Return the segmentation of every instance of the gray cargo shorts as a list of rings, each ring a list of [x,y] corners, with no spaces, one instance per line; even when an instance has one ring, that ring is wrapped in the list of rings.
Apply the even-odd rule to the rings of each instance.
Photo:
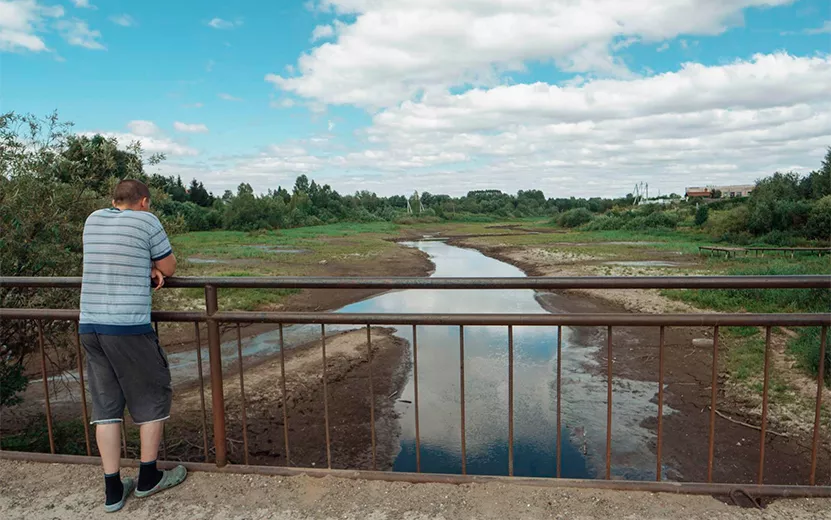
[[[167,358],[155,333],[136,335],[105,335],[92,333],[81,334],[80,338],[87,354],[87,366],[89,386],[93,408],[91,424],[97,424],[121,422],[126,404],[135,424],[141,424],[162,421],[169,418],[172,398],[171,378]]]

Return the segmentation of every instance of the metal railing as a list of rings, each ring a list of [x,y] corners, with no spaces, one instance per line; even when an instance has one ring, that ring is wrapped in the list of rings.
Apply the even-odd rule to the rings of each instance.
[[[753,314],[747,313],[663,314],[580,313],[572,314],[402,314],[305,312],[242,312],[218,310],[217,288],[330,289],[523,289],[546,290],[585,289],[767,289],[831,289],[831,275],[800,276],[565,277],[515,278],[348,278],[254,277],[174,278],[166,280],[166,288],[204,288],[206,312],[184,311],[155,311],[152,316],[153,322],[194,322],[200,386],[204,454],[208,458],[207,418],[202,369],[200,323],[207,323],[213,437],[216,468],[221,468],[228,463],[220,324],[233,324],[236,328],[245,466],[239,470],[275,473],[275,468],[249,465],[249,447],[240,323],[272,323],[279,327],[281,385],[283,400],[287,394],[283,326],[291,324],[320,324],[327,468],[337,475],[370,478],[425,480],[421,475],[384,473],[385,478],[361,471],[346,473],[332,469],[326,365],[326,325],[353,325],[366,326],[369,367],[372,467],[376,469],[375,403],[372,376],[372,325],[412,325],[416,472],[421,474],[421,444],[419,423],[418,354],[417,325],[457,326],[459,331],[459,360],[461,476],[431,475],[432,481],[458,482],[483,480],[467,474],[465,388],[465,326],[506,326],[508,331],[508,476],[514,476],[514,326],[557,326],[556,477],[561,477],[561,423],[562,327],[585,326],[606,327],[606,377],[607,381],[605,486],[627,489],[715,493],[729,489],[713,482],[716,410],[718,388],[719,328],[725,326],[753,326],[765,328],[765,341],[759,461],[756,486],[742,486],[756,493],[786,496],[831,496],[831,486],[815,486],[820,437],[822,392],[824,384],[824,362],[819,363],[808,486],[764,486],[771,340],[771,327],[821,326],[820,361],[826,357],[828,327],[831,323],[831,313]],[[678,326],[713,327],[711,389],[706,483],[662,483],[663,413],[664,397],[665,328]],[[612,425],[613,393],[612,389],[613,327],[659,327],[658,357],[656,483],[611,481]],[[1,320],[33,320],[37,322],[50,450],[53,456],[55,449],[43,333],[43,321],[76,321],[76,348],[87,456],[91,453],[80,341],[77,335],[78,309],[56,309],[0,308]],[[0,288],[80,288],[81,278],[21,278],[0,277]],[[282,405],[286,460],[290,457],[288,414],[286,404]],[[4,452],[0,456],[43,460],[43,455]],[[284,475],[300,470],[284,468]],[[80,461],[65,457],[51,460]],[[584,485],[569,481],[569,485]]]

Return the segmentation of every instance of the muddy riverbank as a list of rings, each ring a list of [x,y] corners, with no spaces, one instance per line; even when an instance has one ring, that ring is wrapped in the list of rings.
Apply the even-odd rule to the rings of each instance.
[[[390,469],[397,452],[398,424],[395,403],[409,370],[409,346],[405,340],[392,336],[392,328],[371,328],[372,360],[370,364],[366,329],[326,335],[326,386],[324,394],[322,346],[319,340],[288,349],[285,354],[286,396],[282,391],[280,355],[245,366],[244,376],[249,462],[255,464],[319,467],[327,467],[325,395],[328,408],[329,432],[332,468],[373,469],[372,452],[372,403],[374,407],[376,446],[376,467],[381,470]],[[170,425],[175,432],[170,438],[185,438],[191,449],[179,455],[184,459],[193,460],[201,455],[201,425],[199,389],[197,384],[178,391],[174,403],[175,410],[180,410],[181,422]],[[242,421],[242,398],[238,369],[225,372],[224,388],[230,461],[237,463],[245,462]],[[207,414],[211,418],[210,384],[206,381],[205,390]],[[287,458],[285,437],[284,406],[288,423],[289,454]],[[372,394],[370,394],[370,375],[372,379]]]

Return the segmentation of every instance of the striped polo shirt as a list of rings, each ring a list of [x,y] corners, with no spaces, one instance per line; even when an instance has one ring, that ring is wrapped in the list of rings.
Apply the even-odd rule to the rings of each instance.
[[[152,332],[151,319],[151,282],[150,278],[152,262],[162,259],[172,253],[170,242],[158,218],[149,212],[109,208],[93,212],[86,220],[83,233],[83,275],[80,305],[80,333],[94,333],[112,335],[132,335]]]

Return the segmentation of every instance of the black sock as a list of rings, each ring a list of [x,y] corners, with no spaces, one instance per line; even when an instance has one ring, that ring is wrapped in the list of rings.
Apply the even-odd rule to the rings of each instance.
[[[148,491],[157,485],[160,481],[163,475],[163,472],[157,469],[157,461],[155,460],[149,462],[142,462],[140,466],[137,489],[140,491]]]
[[[120,470],[119,472],[104,475],[105,483],[105,491],[106,499],[105,501],[106,505],[111,505],[120,501],[123,497],[123,486],[120,475]]]

